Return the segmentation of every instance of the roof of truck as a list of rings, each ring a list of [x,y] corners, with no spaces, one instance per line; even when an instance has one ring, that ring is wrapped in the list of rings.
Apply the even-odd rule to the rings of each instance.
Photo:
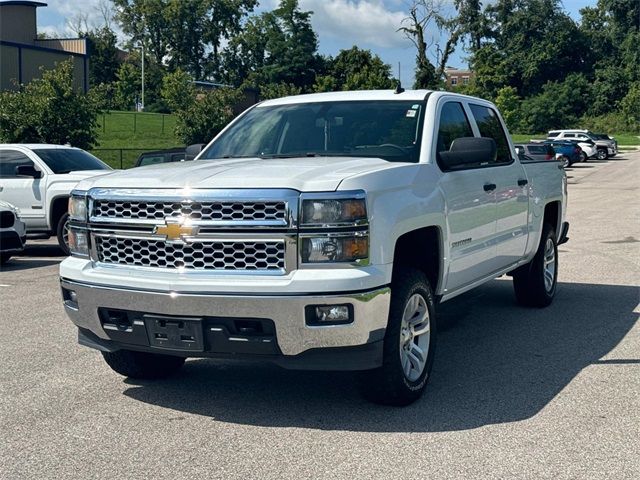
[[[396,93],[393,89],[387,90],[374,90],[352,91],[317,93],[292,96],[263,101],[259,106],[283,105],[287,104],[310,103],[332,101],[355,101],[378,100],[396,100],[421,101],[425,99],[428,94],[434,92],[430,90],[406,90],[401,93]]]

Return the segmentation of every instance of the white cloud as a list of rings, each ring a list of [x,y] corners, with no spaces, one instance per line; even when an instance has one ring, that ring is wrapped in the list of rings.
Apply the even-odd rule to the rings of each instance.
[[[300,9],[313,11],[312,22],[314,28],[321,38],[328,36],[340,39],[345,45],[367,45],[385,48],[402,47],[408,45],[402,34],[396,31],[407,14],[401,10],[391,10],[387,8],[382,0],[300,0]]]

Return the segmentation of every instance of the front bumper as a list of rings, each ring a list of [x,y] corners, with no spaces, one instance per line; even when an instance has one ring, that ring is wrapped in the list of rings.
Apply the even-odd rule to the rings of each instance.
[[[22,237],[16,230],[12,229],[4,229],[0,231],[0,252],[5,253],[14,253],[21,252],[24,248],[26,238],[23,233]]]
[[[382,343],[387,323],[390,300],[390,288],[384,287],[364,292],[350,293],[306,295],[244,295],[170,292],[111,287],[77,282],[62,278],[61,282],[66,313],[80,330],[79,339],[82,344],[105,351],[128,349],[193,357],[256,358],[275,362],[291,368],[356,370],[374,368],[382,363]],[[188,320],[202,326],[203,335],[202,348],[194,351],[177,348],[159,348],[149,338],[149,315]],[[353,322],[341,325],[311,326],[305,320],[305,307],[319,305],[351,305]],[[233,330],[235,321],[257,322],[273,326],[274,336],[253,337]],[[118,329],[105,328],[104,311],[126,312],[131,326]],[[271,343],[272,347],[265,348],[264,342]],[[75,302],[69,299],[73,290]]]

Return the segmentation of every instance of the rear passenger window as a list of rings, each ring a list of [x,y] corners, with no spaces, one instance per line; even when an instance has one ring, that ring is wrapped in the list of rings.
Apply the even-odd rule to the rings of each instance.
[[[496,112],[491,108],[479,105],[470,104],[471,110],[479,130],[482,137],[486,137],[493,138],[497,147],[497,154],[496,163],[510,163],[512,160],[508,141],[504,130]]]
[[[461,103],[457,102],[447,102],[442,108],[437,139],[437,158],[440,159],[440,152],[448,151],[456,138],[467,137],[473,137],[474,135]]]
[[[18,166],[27,165],[33,165],[33,162],[24,154],[18,151],[12,150],[0,150],[0,178],[17,178],[16,169]]]

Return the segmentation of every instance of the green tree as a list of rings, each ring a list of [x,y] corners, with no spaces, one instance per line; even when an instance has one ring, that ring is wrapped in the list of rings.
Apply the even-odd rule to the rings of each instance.
[[[234,118],[233,107],[239,102],[243,95],[241,91],[229,88],[220,88],[205,94],[188,108],[177,112],[177,120],[175,132],[177,137],[186,144],[201,143],[207,143],[216,135]]]
[[[317,52],[317,38],[310,21],[311,12],[301,11],[297,0],[281,0],[278,8],[270,12],[265,12],[248,20],[242,33],[232,38],[224,55],[224,69],[223,73],[225,81],[234,85],[246,84],[258,88],[266,84],[289,84],[300,88],[304,91],[308,91],[314,83],[317,73],[322,70],[322,61]]]
[[[74,70],[73,59],[57,64],[56,69],[46,70],[42,69],[41,78],[34,80],[17,91],[0,92],[0,142],[69,144],[86,150],[96,144],[97,134],[96,110],[95,105],[82,91],[74,87]]]
[[[141,76],[140,71],[136,66],[129,62],[125,62],[120,67],[117,73],[117,78],[116,82],[115,95],[116,102],[119,108],[127,110],[135,108],[136,99],[141,91]]]
[[[167,74],[163,79],[161,93],[163,99],[171,111],[186,110],[190,108],[195,101],[196,93],[191,77],[180,69],[177,69],[175,72]]]
[[[116,76],[120,63],[118,58],[117,39],[116,34],[109,28],[105,26],[88,32],[84,35],[87,39],[90,54],[89,69],[89,78],[91,86],[105,83],[110,83],[116,80]]]
[[[578,127],[581,113],[585,111],[590,99],[590,85],[588,79],[582,74],[569,74],[564,82],[549,82],[543,86],[542,93],[528,98],[523,101],[521,107],[521,127],[523,131],[532,132],[542,132],[557,128]]]
[[[571,72],[586,72],[585,53],[588,49],[576,23],[563,11],[559,0],[499,0],[486,7],[484,14],[488,40],[472,53],[471,64],[476,74],[475,83],[485,97],[495,98],[498,89],[505,85],[513,86],[521,96],[526,97],[539,93],[547,82],[561,81]]]
[[[626,96],[621,100],[621,110],[629,127],[629,131],[636,133],[640,133],[640,80],[631,85]]]
[[[495,101],[495,103],[502,115],[511,133],[518,131],[520,124],[521,111],[520,113],[521,99],[518,97],[515,87],[505,86],[498,91]]]
[[[301,94],[302,90],[301,88],[291,84],[281,83],[279,84],[268,84],[261,88],[260,93],[260,98],[264,100],[289,96]]]
[[[376,55],[369,50],[359,49],[356,45],[349,49],[342,49],[336,57],[327,59],[327,75],[319,77],[314,88],[317,91],[356,90],[385,89],[395,88],[397,80],[393,79],[390,65],[386,64]]]
[[[167,62],[171,69],[180,68],[189,73],[197,80],[219,72],[221,45],[240,32],[243,18],[257,5],[257,0],[113,0],[117,10],[116,17],[124,32],[131,36],[131,45],[145,45],[158,65]]]

